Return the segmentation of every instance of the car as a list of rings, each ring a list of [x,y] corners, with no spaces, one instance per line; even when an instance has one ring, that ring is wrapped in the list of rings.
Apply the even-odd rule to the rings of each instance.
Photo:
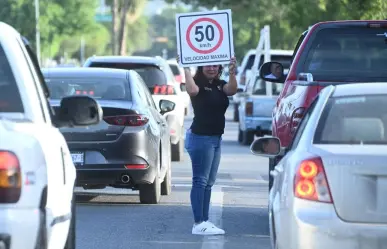
[[[238,142],[243,145],[250,145],[254,140],[256,135],[259,137],[272,134],[272,110],[279,95],[282,90],[283,84],[277,83],[267,82],[261,79],[261,77],[257,74],[254,78],[255,80],[248,81],[240,101],[238,113],[239,115],[239,121]],[[272,96],[268,96],[266,90],[267,84],[271,84]]]
[[[275,61],[264,63],[260,69],[260,75],[262,79],[272,82],[283,83],[284,87],[278,98],[272,113],[272,134],[280,139],[283,146],[288,146],[293,139],[296,130],[309,105],[320,91],[327,85],[352,82],[387,82],[387,74],[383,67],[387,62],[387,21],[383,20],[366,21],[360,20],[352,20],[348,21],[332,21],[316,23],[307,30],[302,33],[295,48],[295,54],[287,77],[281,76],[277,79],[272,79],[265,77],[273,64],[283,65]],[[269,159],[269,172],[273,168],[280,158]],[[272,177],[269,177],[269,189],[272,184]]]
[[[168,123],[162,115],[173,110],[175,104],[170,101],[161,99],[158,103],[161,111],[159,112],[147,88],[140,75],[136,72],[131,70],[88,68],[48,68],[42,70],[48,86],[52,94],[50,102],[55,111],[63,97],[70,96],[90,96],[97,100],[103,111],[103,120],[97,126],[82,128],[65,128],[61,129],[71,151],[77,172],[76,186],[81,186],[85,189],[101,189],[107,186],[139,190],[140,202],[148,204],[158,204],[161,195],[169,195],[171,191],[171,174],[170,137]]]
[[[184,96],[181,89],[175,81],[168,63],[160,57],[125,56],[95,56],[87,59],[83,67],[115,68],[122,69],[133,69],[142,77],[152,95],[152,97],[156,103],[161,99],[166,99],[175,103],[175,109],[171,112],[166,113],[166,118],[170,125],[170,131],[171,139],[170,143],[172,154],[172,161],[182,161],[184,154],[184,127],[185,109]]]
[[[66,141],[57,127],[90,126],[99,122],[102,118],[102,113],[98,104],[94,99],[84,96],[67,97],[62,100],[56,112],[52,111],[48,103],[50,94],[41,73],[38,61],[27,39],[23,37],[12,27],[0,21],[0,248],[11,249],[34,249],[38,248],[51,249],[76,249],[76,219],[74,189],[76,174]]]
[[[237,122],[239,121],[239,104],[242,100],[244,96],[243,92],[248,81],[254,77],[251,77],[252,69],[255,60],[256,54],[256,49],[250,49],[244,56],[236,76],[238,87],[237,93],[233,97],[234,110],[234,114],[233,120]],[[281,63],[285,68],[289,68],[293,54],[293,50],[284,50],[270,49],[270,56],[271,60]],[[264,61],[264,55],[265,54],[261,53],[260,59],[257,70],[261,67]]]
[[[386,165],[387,159],[387,110],[379,107],[387,105],[387,83],[360,83],[328,86],[321,91],[305,113],[290,145],[284,146],[278,137],[263,137],[253,142],[250,149],[254,154],[273,158],[279,155],[284,156],[270,173],[275,179],[269,195],[269,223],[272,247],[278,249],[290,248],[295,249],[315,249],[338,248],[342,249],[365,248],[382,248],[387,243],[387,215],[385,206],[387,189],[386,179],[387,169]]]
[[[185,103],[185,115],[188,115],[190,108],[191,102],[190,97],[186,90],[185,85],[185,76],[184,69],[177,64],[176,59],[169,59],[167,61],[174,75],[175,79],[178,84],[180,84]]]

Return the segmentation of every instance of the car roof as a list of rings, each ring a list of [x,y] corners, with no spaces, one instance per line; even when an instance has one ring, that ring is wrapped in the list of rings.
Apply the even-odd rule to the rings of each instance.
[[[59,67],[55,67],[53,68],[42,68],[42,72],[45,77],[55,76],[56,77],[75,77],[73,76],[80,77],[91,77],[112,78],[127,78],[127,76],[130,72],[130,70],[117,69],[105,68],[93,68],[79,67],[63,68]]]
[[[386,94],[387,94],[387,82],[381,82],[379,83],[357,83],[345,84],[337,85],[336,84],[334,94],[333,92],[332,97],[343,97],[348,96],[365,95]]]
[[[293,54],[293,50],[283,50],[275,49],[271,49],[270,51],[270,55],[281,55],[292,56]],[[255,49],[252,49],[248,51],[248,56],[257,54]]]
[[[155,57],[137,56],[94,56],[87,59],[90,60],[94,62],[106,62],[125,63],[129,63],[127,62],[133,63],[144,64],[155,65],[160,66],[161,63],[159,58]]]
[[[0,22],[0,40],[4,39],[2,38],[7,38],[9,34],[14,34],[18,35],[19,33],[11,26],[3,22]]]

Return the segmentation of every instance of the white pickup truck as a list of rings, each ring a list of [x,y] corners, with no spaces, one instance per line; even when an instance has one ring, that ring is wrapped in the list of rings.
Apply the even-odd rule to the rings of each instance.
[[[65,126],[85,126],[98,123],[102,117],[102,110],[94,99],[87,97],[67,97],[63,99],[58,113],[53,113],[48,103],[49,93],[40,70],[38,62],[27,40],[20,35],[16,30],[4,23],[0,22],[0,249],[75,249],[75,202],[73,193],[76,173],[65,139],[57,128]]]

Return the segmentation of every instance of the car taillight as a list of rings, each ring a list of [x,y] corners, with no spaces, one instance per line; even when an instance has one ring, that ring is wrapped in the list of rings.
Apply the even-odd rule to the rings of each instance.
[[[246,116],[252,116],[253,114],[253,103],[251,102],[246,102],[245,111]]]
[[[112,116],[108,116],[103,118],[105,122],[111,125],[124,126],[141,126],[147,124],[149,120],[145,115],[137,114],[133,114],[135,115],[128,115]]]
[[[291,119],[290,125],[291,125],[290,129],[292,134],[296,131],[303,117],[305,110],[305,108],[301,107],[296,109],[295,109],[292,114]]]
[[[163,85],[159,86],[157,84],[154,88],[153,94],[158,95],[171,95],[176,94],[175,91],[174,87],[170,85]]]
[[[320,157],[314,157],[301,162],[297,170],[294,180],[294,193],[297,198],[314,201],[321,202],[329,203],[333,203],[329,186],[324,168],[322,161]]]
[[[17,157],[14,153],[7,151],[0,151],[0,203],[16,203],[20,199],[21,193],[21,171],[19,161]]]
[[[242,85],[245,85],[246,81],[246,76],[244,72],[241,76],[240,82],[238,82]]]

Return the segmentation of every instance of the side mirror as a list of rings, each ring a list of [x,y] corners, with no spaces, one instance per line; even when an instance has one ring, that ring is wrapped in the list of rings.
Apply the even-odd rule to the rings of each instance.
[[[185,92],[186,90],[186,84],[184,83],[180,83],[180,87],[181,91]]]
[[[284,68],[282,64],[278,62],[268,62],[266,63],[265,63],[261,66],[259,74],[261,79],[271,82],[282,83],[284,82]]]
[[[310,73],[299,73],[298,77],[297,75],[297,80],[302,81],[313,82],[313,75]]]
[[[165,113],[173,111],[175,108],[175,103],[171,101],[163,99],[162,98],[159,102],[160,113],[162,114],[166,114]]]
[[[242,88],[238,88],[237,91],[237,93],[239,93],[243,92],[243,89]]]
[[[79,126],[86,126],[98,124],[103,118],[103,113],[102,109],[95,99],[87,96],[70,96],[62,98],[58,112],[55,116],[57,126],[61,127],[66,126],[70,127]]]
[[[250,147],[250,152],[251,150],[252,154],[272,158],[281,154],[281,147],[280,140],[276,137],[263,137],[256,140],[252,143]]]

